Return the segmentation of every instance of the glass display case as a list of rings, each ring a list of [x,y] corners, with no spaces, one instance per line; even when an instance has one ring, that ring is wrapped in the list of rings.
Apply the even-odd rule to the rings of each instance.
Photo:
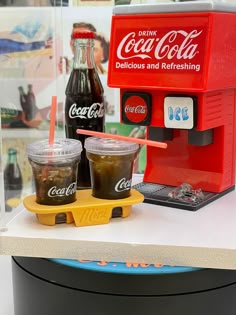
[[[2,152],[2,145],[1,128],[1,120],[0,122],[0,187],[4,187],[3,172]],[[4,193],[4,189],[0,189],[0,230],[2,226],[1,225],[2,220],[5,213]]]
[[[35,2],[32,4],[14,1],[10,4],[1,8],[0,13],[2,23],[0,29],[0,79],[2,91],[1,104],[1,178],[4,189],[4,194],[1,198],[2,208],[5,208],[5,220],[12,217],[24,197],[33,191],[33,185],[31,172],[26,155],[26,145],[35,139],[47,137],[50,117],[50,99],[52,95],[58,95],[58,100],[61,101],[59,84],[63,84],[62,77],[57,76],[57,68],[56,61],[57,55],[62,49],[62,42],[58,40],[60,32],[57,15],[61,12],[61,8],[45,7],[37,6]],[[57,132],[61,123],[61,104],[58,102],[58,108],[56,130]],[[2,215],[3,221],[3,210]]]
[[[71,225],[61,225],[57,228],[42,227],[32,215],[16,204],[34,191],[31,170],[26,153],[27,144],[37,139],[47,138],[50,120],[50,105],[52,96],[57,95],[56,137],[64,137],[64,109],[65,89],[73,60],[73,53],[71,49],[71,31],[81,26],[95,29],[98,35],[96,44],[97,64],[100,70],[99,74],[104,87],[106,103],[106,132],[140,137],[144,135],[143,129],[130,125],[120,124],[119,99],[119,90],[107,87],[107,78],[112,10],[114,5],[154,2],[150,0],[83,1],[85,0],[67,1],[47,0],[5,0],[0,3],[0,79],[1,87],[0,120],[2,125],[0,135],[0,228],[5,231],[0,236],[0,255],[7,255],[39,257],[81,258],[94,260],[107,259],[111,261],[138,261],[146,263],[161,262],[179,265],[223,268],[235,268],[235,209],[236,196],[234,192],[200,211],[192,214],[183,211],[150,205],[143,203],[135,207],[131,217],[121,223],[119,218],[107,226],[78,228]],[[8,155],[15,150],[22,181],[21,195],[7,203],[13,208],[5,213],[4,172],[8,163]],[[142,147],[135,168],[135,173],[140,173],[137,183],[141,181],[146,161],[145,147]]]
[[[143,129],[119,123],[119,90],[107,86],[107,75],[109,56],[110,25],[113,5],[127,4],[131,1],[122,1],[114,2],[114,0],[96,1],[77,0],[73,1],[25,0],[1,1],[0,17],[1,21],[0,32],[0,69],[1,99],[0,110],[2,130],[0,135],[1,141],[1,187],[5,187],[5,197],[1,195],[1,217],[3,221],[4,212],[9,218],[13,215],[22,199],[34,190],[34,184],[32,180],[31,168],[26,155],[26,145],[34,140],[48,137],[50,118],[50,102],[53,95],[57,96],[56,136],[64,137],[64,113],[65,89],[73,63],[73,53],[71,35],[73,29],[89,29],[96,32],[94,56],[104,90],[106,113],[106,132],[140,137],[143,133]],[[18,172],[18,179],[13,180],[9,174],[9,155],[14,149]],[[135,172],[142,173],[145,167],[145,149],[143,147],[135,164]],[[9,186],[14,180],[14,188]],[[15,182],[19,182],[16,188]]]

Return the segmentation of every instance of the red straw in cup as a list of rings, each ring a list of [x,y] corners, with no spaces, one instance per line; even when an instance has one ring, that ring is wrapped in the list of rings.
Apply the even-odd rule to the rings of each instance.
[[[54,143],[55,129],[56,116],[57,102],[57,96],[52,96],[51,103],[50,123],[49,132],[49,144],[51,147]],[[44,177],[48,177],[48,169],[49,168],[45,167],[42,172]],[[52,151],[51,154],[52,156]]]
[[[162,142],[153,141],[145,139],[136,138],[132,137],[117,135],[108,133],[92,131],[91,130],[77,129],[77,133],[80,134],[93,136],[103,138],[107,138],[124,141],[136,143],[142,145],[147,145],[151,146],[165,149],[167,148],[167,144]]]
[[[51,105],[50,123],[49,136],[49,145],[53,145],[54,143],[55,127],[56,116],[57,102],[57,96],[52,96]]]

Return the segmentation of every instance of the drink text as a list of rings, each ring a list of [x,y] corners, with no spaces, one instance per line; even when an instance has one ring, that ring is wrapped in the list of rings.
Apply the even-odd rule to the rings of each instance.
[[[178,107],[174,108],[170,106],[169,108],[168,106],[168,112],[169,120],[176,120],[178,121],[182,120],[184,121],[189,119],[188,108],[186,107],[182,107],[184,108]]]

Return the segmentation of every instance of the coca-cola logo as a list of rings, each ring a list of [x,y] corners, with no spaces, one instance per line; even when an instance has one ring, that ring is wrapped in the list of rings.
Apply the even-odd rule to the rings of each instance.
[[[146,118],[148,113],[148,109],[147,105],[145,101],[142,97],[138,96],[130,96],[126,101],[124,105],[124,113],[128,120],[133,122],[135,123],[139,123],[143,122]]]
[[[127,190],[129,190],[131,187],[132,179],[129,179],[129,180],[125,178],[123,178],[119,180],[115,186],[115,191],[119,193],[120,192]]]
[[[171,60],[175,58],[178,60],[190,60],[194,58],[199,52],[199,44],[196,40],[200,35],[204,31],[195,29],[190,31],[182,30],[171,30],[167,32],[162,36],[158,36],[158,30],[156,33],[157,37],[143,36],[143,31],[137,32],[131,32],[124,36],[120,42],[117,48],[117,57],[122,60],[125,60],[133,58],[150,59],[154,58],[158,60],[164,59]]]
[[[77,118],[86,119],[101,118],[104,116],[105,112],[105,111],[103,103],[93,103],[91,106],[87,107],[81,107],[79,106],[75,103],[73,103],[70,108],[69,111],[69,117],[72,119]]]
[[[51,197],[59,197],[68,196],[74,194],[76,191],[76,182],[72,182],[68,187],[60,188],[59,188],[56,186],[51,187],[48,191],[48,196]]]

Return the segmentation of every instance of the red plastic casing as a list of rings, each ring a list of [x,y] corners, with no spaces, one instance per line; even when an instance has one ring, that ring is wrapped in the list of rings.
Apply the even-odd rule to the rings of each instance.
[[[113,15],[112,21],[108,78],[108,86],[120,88],[121,99],[124,92],[148,92],[152,98],[151,120],[149,127],[165,127],[164,120],[164,98],[169,95],[186,96],[194,97],[197,101],[195,111],[195,122],[194,129],[198,131],[213,129],[213,143],[206,145],[193,145],[188,143],[188,130],[179,128],[173,130],[173,139],[165,142],[169,145],[167,149],[147,147],[147,163],[143,181],[161,184],[177,186],[185,182],[191,184],[195,188],[200,188],[206,191],[221,192],[235,185],[235,128],[236,114],[235,110],[236,94],[236,13],[224,12],[186,12],[182,13],[133,14]],[[147,138],[149,136],[147,127]]]

